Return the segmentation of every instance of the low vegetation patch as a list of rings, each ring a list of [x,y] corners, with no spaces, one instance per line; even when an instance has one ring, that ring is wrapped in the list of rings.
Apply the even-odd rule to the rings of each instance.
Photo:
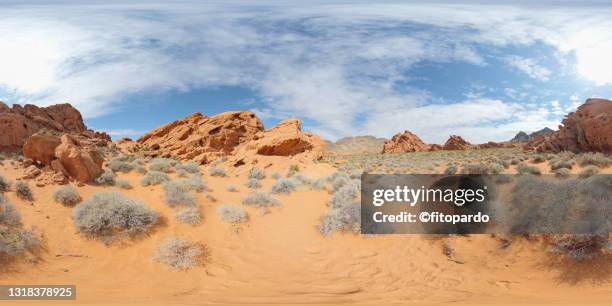
[[[82,199],[78,192],[76,188],[70,185],[66,185],[56,189],[53,195],[54,200],[59,203],[65,206],[73,206],[77,204],[82,201]]]
[[[240,206],[232,204],[222,204],[217,209],[217,213],[224,221],[232,223],[240,223],[248,221],[248,215],[244,208]]]
[[[169,176],[165,173],[157,171],[150,171],[143,176],[141,180],[141,185],[145,187],[155,185],[159,185],[170,180]]]
[[[177,210],[175,215],[178,220],[183,223],[192,225],[196,225],[201,224],[202,220],[202,216],[200,212],[198,207],[186,207]]]
[[[289,194],[296,190],[296,184],[294,180],[288,179],[280,179],[271,187],[271,192],[277,194],[281,193],[284,194]]]
[[[214,167],[210,167],[209,170],[209,175],[213,176],[214,177],[226,177],[227,175],[226,171],[222,168]]]
[[[18,181],[15,185],[15,191],[17,196],[22,199],[32,201],[33,199],[33,193],[27,182],[22,181]]]
[[[10,188],[10,182],[4,178],[4,177],[0,175],[0,192],[7,192]]]
[[[16,207],[0,194],[0,264],[7,260],[13,260],[19,258],[21,254],[34,252],[40,246],[40,237],[32,230],[24,230],[21,221],[21,216]]]
[[[157,248],[153,256],[153,260],[169,266],[170,267],[175,270],[187,270],[204,264],[205,258],[205,249],[204,245],[177,238],[178,237],[170,236],[165,239]]]
[[[112,186],[115,184],[115,180],[116,176],[114,172],[109,170],[110,169],[105,169],[105,171],[94,181],[99,184],[103,185]]]
[[[269,193],[261,192],[253,192],[248,195],[243,199],[242,204],[250,206],[259,207],[266,207],[279,206],[282,204],[278,200],[274,199]]]

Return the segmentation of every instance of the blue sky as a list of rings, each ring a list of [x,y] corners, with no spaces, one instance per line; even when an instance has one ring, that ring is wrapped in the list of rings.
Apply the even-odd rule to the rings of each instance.
[[[612,6],[605,2],[539,1],[536,6],[527,1],[433,2],[382,1],[372,5],[362,1],[281,2],[273,1],[178,1],[173,3],[137,1],[131,3],[90,1],[85,6],[75,1],[0,1],[3,17],[0,21],[0,99],[8,103],[31,103],[41,105],[69,102],[81,110],[89,127],[109,132],[114,137],[136,137],[148,130],[194,112],[210,115],[229,110],[254,110],[269,128],[284,118],[295,116],[304,120],[304,128],[331,140],[346,136],[369,134],[387,138],[408,128],[429,143],[441,143],[451,134],[460,134],[473,143],[509,139],[520,130],[532,131],[547,127],[556,128],[565,113],[575,110],[587,97],[612,97]]]

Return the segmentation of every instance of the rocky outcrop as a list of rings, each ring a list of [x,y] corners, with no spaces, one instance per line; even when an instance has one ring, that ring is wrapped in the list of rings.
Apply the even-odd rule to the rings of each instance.
[[[24,156],[33,161],[45,166],[58,174],[71,177],[76,180],[82,182],[88,182],[93,180],[99,176],[102,172],[103,155],[97,146],[97,138],[93,140],[84,136],[80,136],[68,134],[53,133],[47,130],[42,130],[28,138],[24,146]],[[27,178],[34,178],[41,173],[34,170],[35,166],[30,166],[26,172]]]
[[[510,146],[508,145],[503,143],[499,143],[491,141],[488,142],[483,144],[478,144],[477,147],[479,149],[483,149],[500,148],[505,148]]]
[[[424,143],[418,136],[411,132],[406,130],[402,133],[399,133],[393,136],[391,140],[386,141],[383,146],[382,152],[383,154],[388,153],[419,152],[428,151],[429,146]]]
[[[435,144],[431,144],[429,147],[429,151],[431,152],[443,150],[443,147],[441,145]]]
[[[335,142],[326,141],[326,152],[336,154],[361,154],[368,153],[372,154],[376,153],[380,153],[385,143],[388,139],[383,138],[379,138],[372,136],[367,135],[363,136],[345,137],[340,139]]]
[[[27,104],[23,106],[16,104],[10,108],[2,102],[0,102],[0,151],[16,151],[21,149],[27,138],[42,129],[65,133],[81,133],[87,131],[80,112],[69,104],[59,104],[46,107],[40,107],[33,105]]]
[[[461,136],[455,135],[451,135],[444,145],[443,148],[445,150],[465,150],[469,148],[470,148],[471,144],[464,140]]]
[[[597,152],[612,153],[612,101],[604,99],[587,99],[587,101],[574,112],[568,114],[559,127],[559,130],[549,135],[542,135],[532,140],[524,146],[524,150],[531,150],[539,152],[558,152],[562,151],[583,152]]]
[[[524,133],[526,132],[521,131],[515,135],[515,137],[511,140],[509,141],[514,142],[520,142],[529,141],[539,136],[546,135],[548,135],[554,133],[554,130],[551,129],[547,127],[546,127],[542,129],[534,132],[530,134]]]
[[[255,164],[261,159],[266,156],[281,156],[290,157],[298,161],[303,162],[322,159],[325,149],[325,142],[318,136],[311,133],[301,131],[301,121],[297,119],[287,119],[270,129],[259,135],[254,139],[238,147],[230,163],[236,166],[247,164]]]

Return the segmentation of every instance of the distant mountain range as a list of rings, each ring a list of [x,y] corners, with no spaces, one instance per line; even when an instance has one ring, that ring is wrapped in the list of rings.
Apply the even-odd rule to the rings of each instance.
[[[511,140],[512,142],[523,141],[528,141],[540,135],[545,135],[550,134],[554,132],[555,131],[547,127],[546,127],[542,129],[534,132],[530,134],[524,133],[526,132],[521,131],[515,135],[515,137]]]
[[[367,135],[363,136],[345,137],[333,142],[326,140],[326,152],[334,152],[340,154],[365,153],[380,153],[382,150],[384,144],[387,139],[374,137],[374,136]]]

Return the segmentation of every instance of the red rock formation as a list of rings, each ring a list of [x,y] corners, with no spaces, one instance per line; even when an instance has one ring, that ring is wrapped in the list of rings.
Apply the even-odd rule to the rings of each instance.
[[[21,149],[26,139],[33,134],[44,128],[54,131],[68,133],[80,133],[86,131],[81,115],[76,109],[69,104],[61,104],[44,107],[39,107],[27,104],[23,106],[15,104],[11,109],[4,102],[0,102],[0,151],[15,151]]]
[[[546,135],[537,137],[525,145],[524,149],[542,152],[558,152],[562,151],[583,152],[597,152],[612,153],[612,101],[604,99],[587,99],[587,101],[574,112],[568,114],[559,127],[559,130],[550,135]]]
[[[467,149],[472,145],[466,141],[460,136],[455,135],[451,135],[444,145],[443,148],[445,150],[465,150]]]
[[[23,147],[23,153],[25,157],[46,165],[51,165],[51,163],[55,158],[55,148],[60,145],[61,141],[58,137],[44,133],[39,132],[29,137]]]
[[[385,142],[383,147],[382,154],[389,153],[415,152],[427,151],[429,148],[418,136],[411,132],[406,130],[403,133],[399,133],[393,136],[392,139]]]
[[[441,145],[435,144],[431,144],[429,147],[429,151],[431,152],[443,150],[443,147]]]
[[[494,141],[489,141],[489,142],[482,144],[477,145],[477,148],[481,149],[500,148],[508,147],[508,145],[502,143],[492,142]]]
[[[136,141],[144,146],[144,154],[149,156],[172,157],[183,160],[193,160],[200,163],[207,163],[219,157],[231,154],[239,145],[260,137],[263,133],[264,129],[263,125],[253,112],[227,112],[210,117],[205,116],[200,113],[196,113],[184,118],[160,127],[149,132]]]

